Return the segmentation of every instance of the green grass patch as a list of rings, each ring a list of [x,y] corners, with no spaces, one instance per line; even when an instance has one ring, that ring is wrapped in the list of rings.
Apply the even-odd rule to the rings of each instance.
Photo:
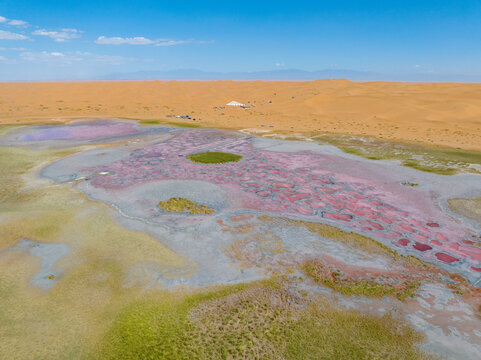
[[[0,125],[0,136],[2,136],[11,131],[22,128],[24,126],[18,125]]]
[[[200,153],[191,154],[187,156],[188,159],[194,162],[206,164],[216,164],[232,162],[237,162],[241,160],[243,156],[232,153],[218,152],[206,152]]]
[[[415,296],[415,293],[421,284],[416,280],[412,279],[408,280],[403,280],[393,285],[382,281],[378,282],[373,278],[368,277],[364,278],[350,278],[337,269],[331,268],[315,260],[311,260],[300,265],[300,269],[309,277],[313,279],[318,284],[332,288],[334,290],[347,295],[358,295],[374,297],[390,296],[394,296],[403,301],[410,297]],[[279,226],[286,226],[286,222],[298,226],[302,226],[306,228],[311,232],[319,234],[320,236],[342,242],[370,254],[376,254],[389,257],[396,263],[411,269],[429,268],[430,266],[417,258],[412,256],[404,256],[371,238],[356,233],[343,230],[327,224],[280,218],[274,218],[267,216],[260,216],[259,220],[279,223]]]
[[[41,162],[51,159],[52,160],[65,156],[73,152],[72,150],[47,150],[31,151],[26,149],[13,147],[0,147],[0,169],[3,169],[0,173],[0,202],[3,199],[19,190],[22,186],[24,182],[22,175],[31,170]]]
[[[166,201],[160,201],[158,204],[161,209],[165,212],[174,212],[178,213],[183,212],[187,212],[192,215],[201,214],[211,214],[215,212],[215,210],[206,205],[200,205],[188,199],[183,198],[179,197],[173,197]]]
[[[471,151],[456,149],[431,149],[429,150],[434,151],[442,157],[448,161],[463,161],[469,163],[477,164],[481,164],[481,152]]]
[[[402,160],[402,165],[408,167],[421,171],[439,174],[440,175],[453,175],[459,172],[454,168],[439,166],[435,166],[423,165],[420,161],[413,159]]]
[[[168,277],[179,272],[187,277],[196,269],[164,246],[156,239],[144,232],[127,230],[115,221],[107,205],[88,201],[86,196],[66,185],[51,186],[50,182],[38,182],[32,171],[62,156],[58,149],[37,151],[10,147],[0,147],[0,194],[6,194],[0,200],[0,249],[3,253],[0,258],[0,319],[2,338],[0,349],[0,359],[91,359],[92,348],[110,327],[117,312],[133,301],[144,298],[146,287],[155,279],[149,275],[135,273],[135,283],[129,283],[125,272],[141,263]],[[15,245],[23,238],[44,243],[64,243],[74,250],[64,257],[56,264],[62,269],[63,275],[57,278],[54,287],[48,291],[38,291],[30,282],[40,265],[41,260],[22,251],[2,251]],[[152,290],[157,298],[167,296],[163,291]]]
[[[294,224],[294,225],[306,227],[309,231],[319,234],[321,236],[345,243],[349,245],[353,245],[358,248],[367,252],[385,255],[395,258],[399,258],[400,256],[397,252],[371,238],[353,232],[349,232],[327,224],[321,223],[308,222],[299,220],[292,220],[284,220]],[[272,218],[266,216],[262,216],[261,219],[272,221],[283,221]]]
[[[186,123],[178,122],[172,122],[160,120],[140,120],[139,123],[143,125],[153,125],[172,126],[186,128],[199,128],[202,126],[195,124]]]
[[[452,175],[460,172],[481,173],[478,169],[469,166],[473,164],[481,165],[481,152],[425,146],[415,143],[386,141],[368,137],[361,137],[342,135],[323,135],[312,138],[315,140],[335,146],[348,153],[373,160],[398,160],[404,166],[413,168],[417,170],[443,175]]]
[[[416,349],[415,344],[422,340],[422,336],[404,323],[390,314],[380,317],[362,315],[358,312],[351,310],[336,310],[326,306],[312,306],[302,316],[299,321],[293,323],[284,334],[285,338],[285,349],[284,355],[286,359],[424,359],[431,358]]]
[[[256,283],[249,285],[238,285],[227,287],[220,291],[192,295],[182,299],[158,300],[136,302],[124,308],[116,317],[113,325],[99,345],[93,357],[97,359],[275,359],[289,359],[421,359],[425,356],[417,349],[416,344],[423,340],[422,335],[391,315],[380,317],[365,315],[353,310],[336,309],[324,303],[307,304],[303,299],[293,295],[283,288],[264,283]]]
[[[308,260],[300,268],[305,274],[319,284],[330,288],[342,294],[349,295],[356,295],[370,297],[374,297],[395,296],[402,301],[406,300],[407,298],[415,296],[415,292],[420,286],[420,282],[408,281],[400,284],[396,287],[391,284],[378,282],[374,279],[370,278],[365,279],[359,278],[353,278],[316,260]]]

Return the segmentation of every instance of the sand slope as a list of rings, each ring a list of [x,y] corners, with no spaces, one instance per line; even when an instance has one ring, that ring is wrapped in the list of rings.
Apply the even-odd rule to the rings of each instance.
[[[260,81],[238,82],[229,81],[197,82],[126,81],[120,82],[0,83],[0,123],[62,122],[74,117],[123,117],[139,119],[168,119],[167,116],[187,114],[198,119],[203,126],[222,127],[237,129],[254,128],[300,133],[338,133],[373,136],[385,139],[416,141],[465,149],[481,150],[481,84],[434,83],[352,82],[345,80],[320,80],[311,82],[264,82]],[[236,108],[214,109],[232,100],[236,100],[254,106],[249,109]]]

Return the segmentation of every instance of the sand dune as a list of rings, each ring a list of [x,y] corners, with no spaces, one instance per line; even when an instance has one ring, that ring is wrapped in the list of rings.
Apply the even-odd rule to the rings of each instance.
[[[127,81],[121,82],[0,83],[0,124],[44,122],[62,122],[79,117],[116,117],[169,120],[168,116],[189,115],[197,120],[181,120],[187,122],[200,123],[204,126],[238,129],[249,128],[269,129],[279,132],[308,133],[334,133],[373,136],[381,139],[415,141],[464,149],[481,150],[481,84],[432,83],[354,82],[344,80],[321,80],[310,82],[263,82],[259,81],[239,82],[228,81],[196,82]],[[233,100],[252,106],[248,109],[236,108],[214,109]]]

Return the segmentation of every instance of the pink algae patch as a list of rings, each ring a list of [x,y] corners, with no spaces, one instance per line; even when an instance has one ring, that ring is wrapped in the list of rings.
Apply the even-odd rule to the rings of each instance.
[[[470,252],[474,253],[481,254],[481,249],[477,247],[473,246],[471,246],[461,245],[461,248]]]
[[[412,237],[414,239],[421,242],[426,242],[430,239],[428,237],[423,235],[417,234],[413,234]]]
[[[372,227],[378,230],[382,230],[384,229],[382,225],[379,224],[368,220],[367,223]]]
[[[395,238],[403,236],[402,235],[401,233],[393,231],[389,231],[391,232],[388,232],[388,234],[391,238]]]
[[[293,188],[294,186],[293,184],[285,183],[278,182],[280,183],[275,183],[274,182],[273,187],[277,189],[286,188]]]
[[[325,207],[326,204],[323,202],[311,202],[311,205],[316,208],[321,208]]]
[[[309,194],[301,193],[294,193],[296,194],[288,195],[285,197],[291,202],[293,202],[308,198],[311,196]]]
[[[410,242],[411,241],[405,238],[400,238],[402,239],[399,239],[396,243],[399,245],[403,246],[407,246]]]
[[[437,218],[424,218],[421,208],[410,212],[388,204],[391,195],[382,192],[382,187],[377,188],[375,179],[372,182],[345,176],[332,170],[326,170],[319,162],[319,155],[307,152],[291,153],[274,152],[254,148],[249,139],[238,139],[212,131],[186,130],[162,143],[133,150],[129,157],[104,166],[90,168],[92,172],[109,171],[111,175],[94,177],[91,182],[93,186],[114,189],[122,188],[154,180],[200,180],[226,186],[242,195],[246,195],[249,200],[244,202],[242,206],[256,210],[273,212],[288,215],[305,216],[328,219],[356,230],[368,231],[370,236],[381,238],[401,246],[414,245],[410,250],[424,251],[431,250],[431,246],[443,246],[444,251],[453,254],[437,253],[436,258],[441,261],[451,263],[467,257],[474,259],[481,254],[466,248],[446,247],[467,235],[457,229],[450,230],[443,222],[434,222]],[[242,162],[209,167],[184,161],[179,158],[179,153],[183,154],[197,151],[207,145],[214,151],[236,152],[245,158]],[[462,254],[462,250],[470,253],[466,255]],[[480,265],[472,262],[473,267]]]
[[[271,192],[269,191],[261,191],[257,192],[257,195],[264,197],[268,197],[271,196]]]
[[[319,191],[321,191],[328,194],[333,194],[337,191],[336,190],[327,188],[319,188]]]
[[[468,251],[462,250],[458,252],[461,254],[466,255],[466,256],[476,260],[480,262],[481,262],[481,254],[475,253]]]
[[[446,242],[448,241],[448,238],[443,235],[439,233],[437,233],[436,236],[437,239],[441,241]]]
[[[414,229],[410,226],[406,224],[401,224],[396,227],[401,231],[410,232],[410,233],[414,233]]]
[[[343,214],[335,214],[327,212],[325,212],[324,215],[325,218],[328,218],[333,220],[337,220],[348,221],[352,219],[352,217],[351,215]]]
[[[297,208],[297,212],[298,212],[305,215],[311,215],[312,213],[312,211],[304,207],[299,207]]]
[[[246,183],[242,185],[250,187],[254,188],[257,188],[261,186],[260,184],[254,183]],[[221,178],[220,178],[221,180],[223,179]]]

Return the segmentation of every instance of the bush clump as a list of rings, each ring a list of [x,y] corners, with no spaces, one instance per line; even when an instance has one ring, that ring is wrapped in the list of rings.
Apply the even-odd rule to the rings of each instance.
[[[218,152],[206,152],[202,153],[198,153],[192,154],[187,156],[188,159],[194,162],[206,164],[216,164],[232,162],[237,162],[241,160],[243,156],[232,153]]]
[[[166,201],[160,201],[158,204],[161,209],[165,212],[176,212],[178,213],[183,212],[187,212],[192,215],[203,214],[211,214],[215,212],[215,210],[206,205],[200,205],[188,199],[183,198],[179,197],[173,197]]]

